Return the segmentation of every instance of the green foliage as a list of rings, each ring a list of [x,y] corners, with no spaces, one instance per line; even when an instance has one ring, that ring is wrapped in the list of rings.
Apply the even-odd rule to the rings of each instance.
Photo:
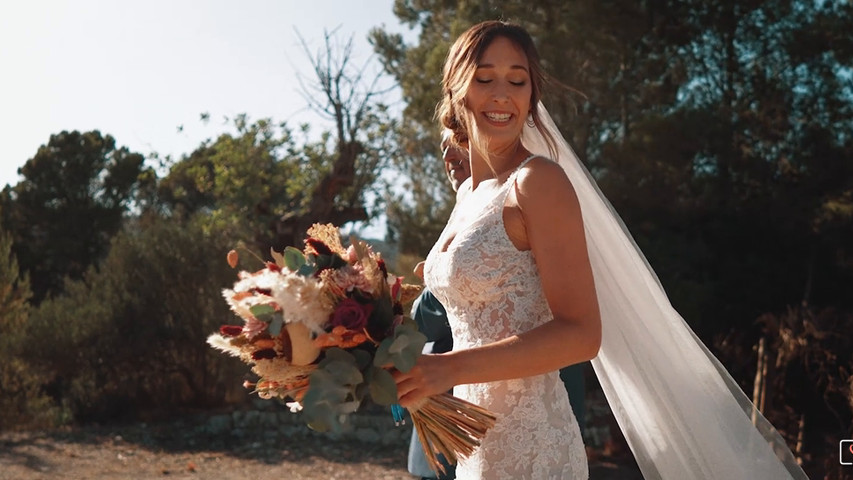
[[[28,360],[52,374],[44,380],[49,391],[69,408],[77,420],[144,417],[180,408],[221,404],[228,394],[239,367],[237,360],[223,358],[210,350],[204,340],[229,314],[219,292],[234,276],[224,260],[225,245],[223,239],[208,235],[196,228],[175,226],[173,222],[150,216],[129,225],[117,236],[108,256],[98,270],[92,269],[80,280],[68,282],[65,294],[45,301],[33,312],[28,337],[39,341],[40,349],[28,352]]]
[[[387,71],[400,82],[407,105],[398,135],[402,153],[395,158],[396,166],[403,173],[406,195],[389,194],[389,235],[399,241],[403,252],[424,256],[435,241],[448,217],[455,198],[443,174],[443,165],[438,157],[439,131],[433,117],[440,90],[441,71],[448,49],[457,36],[475,22],[500,18],[522,23],[537,40],[543,65],[555,80],[545,94],[548,110],[583,160],[598,158],[602,142],[619,136],[636,110],[653,104],[656,99],[675,97],[674,79],[680,78],[681,65],[667,65],[668,52],[651,55],[641,38],[645,34],[652,35],[678,13],[659,8],[652,14],[635,2],[559,1],[464,1],[451,3],[426,0],[395,1],[395,12],[402,21],[420,29],[419,43],[406,46],[401,36],[374,29],[370,37]],[[655,81],[646,81],[632,72],[645,67]],[[629,102],[625,96],[636,98],[638,105]],[[637,22],[646,15],[648,22]]]
[[[355,221],[367,221],[375,214],[382,201],[376,190],[377,177],[396,150],[390,139],[395,125],[381,99],[384,92],[378,86],[381,74],[372,79],[366,78],[371,63],[358,67],[352,64],[352,41],[337,44],[333,34],[325,34],[325,49],[312,54],[303,40],[303,46],[313,68],[313,81],[299,80],[310,108],[334,124],[316,140],[308,141],[310,130],[304,125],[297,134],[304,138],[297,140],[292,129],[284,124],[275,126],[269,119],[250,123],[244,115],[234,121],[235,133],[222,135],[214,142],[207,142],[194,152],[173,165],[160,190],[166,211],[184,218],[191,217],[209,231],[244,240],[258,251],[266,251],[271,247],[300,244],[305,231],[314,223],[331,223],[339,225]]]
[[[402,126],[397,134],[401,144],[401,152],[394,157],[394,169],[405,173],[394,182],[390,182],[386,187],[386,214],[388,227],[387,240],[397,244],[401,252],[415,255],[423,259],[437,240],[451,212],[455,199],[455,194],[452,190],[444,172],[444,167],[439,150],[439,135],[433,132],[420,133],[415,129]]]
[[[845,33],[853,23],[853,7],[835,2],[646,2],[523,2],[398,0],[394,11],[402,21],[421,29],[418,43],[406,46],[401,37],[374,30],[372,40],[388,72],[399,79],[408,103],[401,129],[405,155],[399,162],[412,196],[396,199],[389,211],[389,224],[404,251],[424,255],[444,219],[423,211],[446,213],[452,198],[424,188],[444,176],[413,164],[440,165],[434,154],[438,140],[432,115],[446,49],[460,32],[479,20],[501,18],[520,22],[531,32],[539,47],[543,65],[553,78],[578,92],[553,87],[546,92],[545,104],[637,239],[678,307],[705,339],[752,322],[757,314],[800,302],[812,277],[834,293],[820,300],[850,305],[833,285],[850,286],[850,268],[821,255],[823,242],[835,244],[834,258],[846,258],[850,252],[841,245],[850,231],[834,228],[835,240],[815,231],[829,204],[842,220],[852,187],[850,158],[853,130],[852,75],[844,66],[851,49]],[[810,286],[808,296],[823,294]],[[418,245],[417,237],[430,239]]]
[[[306,263],[305,257],[301,251],[291,246],[285,248],[283,256],[284,264],[289,270],[294,271],[299,271]]]
[[[372,400],[377,404],[387,406],[391,405],[397,402],[397,391],[396,384],[390,372],[386,369],[374,366],[368,369],[368,379],[369,390]]]
[[[719,342],[720,359],[734,366],[733,373],[756,382],[741,382],[745,391],[758,393],[754,401],[772,421],[775,427],[792,441],[800,435],[799,441],[807,447],[803,453],[804,464],[814,469],[808,472],[813,479],[822,471],[814,468],[830,458],[824,453],[838,449],[838,438],[848,438],[853,430],[853,338],[848,334],[853,328],[853,315],[833,308],[819,309],[804,307],[793,307],[778,314],[765,314],[758,319],[763,339],[761,348],[743,350],[746,343],[739,338],[743,332],[732,332]],[[744,357],[751,358],[762,357],[762,367],[757,373],[754,364],[743,362]],[[840,478],[825,470],[826,478]]]
[[[378,367],[388,365],[392,365],[398,370],[405,373],[409,371],[413,368],[418,357],[419,357],[426,342],[426,336],[418,331],[417,325],[411,319],[407,319],[405,322],[397,326],[394,331],[394,335],[384,339],[380,344],[374,358],[374,365]]]
[[[341,430],[340,417],[356,411],[361,402],[358,386],[365,380],[357,364],[356,357],[347,351],[337,348],[327,349],[324,358],[310,377],[310,386],[303,399],[305,420],[312,429],[323,432]]]
[[[740,353],[749,351],[762,333],[756,319],[763,314],[781,316],[792,306],[806,305],[814,311],[832,310],[844,319],[853,309],[853,162],[853,39],[853,6],[850,2],[768,1],[645,2],[578,0],[566,1],[396,0],[395,15],[421,32],[414,45],[379,30],[372,33],[373,44],[387,71],[400,81],[407,104],[400,132],[404,156],[399,164],[406,185],[432,185],[444,175],[411,165],[433,162],[438,138],[433,117],[444,58],[451,42],[465,29],[478,21],[501,18],[522,23],[535,38],[546,71],[569,90],[552,83],[543,100],[558,126],[628,226],[679,311],[709,346],[735,332]],[[444,221],[421,212],[424,204],[433,211],[453,198],[436,195],[437,203],[422,200],[417,189],[389,214],[389,222],[405,253],[420,253],[425,247],[407,239],[434,235],[435,227],[420,222]],[[819,382],[847,381],[838,369]],[[809,425],[820,407],[804,407]],[[752,380],[748,373],[733,367],[744,383]],[[755,365],[747,357],[726,357],[733,361]],[[842,406],[844,419],[853,406]],[[780,382],[797,380],[786,375]],[[825,447],[812,443],[815,452]]]
[[[0,229],[0,352],[9,352],[16,349],[25,329],[30,308],[29,303],[31,295],[29,280],[28,276],[20,272],[17,261],[12,251],[12,239],[8,233]]]
[[[173,215],[179,218],[194,218],[205,231],[251,242],[255,245],[267,245],[259,251],[267,251],[272,244],[270,238],[272,226],[276,218],[291,210],[304,209],[303,191],[311,176],[321,170],[318,158],[300,158],[295,139],[285,125],[276,126],[266,119],[250,124],[245,117],[239,117],[234,121],[235,133],[223,133],[213,142],[207,142],[186,157],[172,165],[168,174],[159,184],[159,197]],[[325,146],[321,144],[305,150],[318,152],[318,156],[326,154]]]
[[[374,403],[388,406],[397,401],[396,383],[386,368],[393,367],[404,372],[409,371],[420,354],[426,341],[426,337],[420,333],[412,320],[408,319],[396,327],[393,334],[382,341],[372,361],[369,353],[358,349],[350,352],[337,348],[326,349],[324,358],[310,377],[310,385],[302,401],[306,421],[311,428],[320,431],[339,431],[341,427],[340,420],[342,416],[354,412],[363,401],[368,393]]]
[[[31,278],[36,306],[28,320],[15,309],[27,303],[24,282],[11,279],[7,290],[22,300],[0,306],[0,313],[7,313],[0,323],[0,370],[3,389],[14,389],[26,397],[44,391],[75,420],[105,420],[162,414],[176,408],[218,405],[234,399],[234,378],[242,372],[236,360],[214,355],[203,339],[229,316],[220,289],[234,280],[223,255],[232,247],[262,253],[275,246],[301,244],[307,227],[316,222],[341,224],[367,220],[376,213],[383,200],[376,187],[380,173],[395,150],[390,133],[395,126],[376,86],[363,76],[367,68],[352,67],[349,49],[337,53],[326,40],[328,51],[311,58],[318,82],[308,102],[334,122],[332,128],[315,138],[306,125],[297,130],[265,119],[252,122],[245,116],[234,118],[232,130],[202,144],[194,152],[169,165],[169,174],[160,180],[140,155],[116,147],[114,139],[96,132],[63,132],[54,136],[20,171],[25,180],[4,190],[0,202],[3,229],[10,231],[25,278]],[[302,254],[287,249],[276,262],[297,266],[301,274],[313,273]],[[330,266],[341,258],[319,255],[310,262]],[[5,345],[38,345],[38,349],[7,349]]]
[[[20,273],[16,260],[12,252],[12,240],[8,233],[0,229],[0,393],[0,431],[20,426],[49,426],[53,422],[56,411],[51,401],[41,390],[41,373],[37,368],[20,357],[27,347],[26,330],[30,308],[29,301],[31,294],[28,277]]]
[[[3,214],[2,222],[5,229],[12,234],[15,243],[14,250],[22,269],[30,275],[35,303],[49,295],[60,293],[65,276],[78,280],[90,266],[94,265],[105,256],[112,236],[120,229],[124,216],[133,206],[137,193],[148,188],[153,178],[152,172],[145,167],[142,155],[117,147],[113,138],[94,131],[84,133],[64,131],[51,137],[19,171],[24,179],[13,187],[7,186],[0,197]]]
[[[339,144],[326,132],[317,140],[309,142],[307,126],[298,137],[285,124],[275,125],[268,119],[250,123],[243,115],[234,122],[235,132],[222,134],[214,142],[207,142],[186,157],[173,164],[168,174],[159,184],[159,196],[166,212],[177,218],[198,223],[204,231],[245,241],[256,251],[265,251],[285,245],[300,244],[306,228],[317,221],[341,224],[354,220],[367,220],[365,209],[375,195],[371,193],[387,150],[382,115],[376,114],[365,119],[357,135],[364,138],[362,151],[354,158],[352,178],[337,185],[329,185],[329,179],[341,177],[334,164],[342,158]],[[331,189],[334,194],[321,209],[316,197],[317,191]],[[295,218],[306,225],[300,231],[291,225]]]

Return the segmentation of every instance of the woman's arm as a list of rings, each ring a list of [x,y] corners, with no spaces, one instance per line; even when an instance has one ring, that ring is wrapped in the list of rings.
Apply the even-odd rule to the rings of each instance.
[[[548,160],[538,158],[531,161],[518,175],[513,196],[521,213],[521,230],[508,232],[516,245],[528,245],[534,256],[545,296],[554,319],[530,331],[479,347],[455,351],[440,355],[424,355],[409,373],[394,372],[400,402],[404,407],[415,404],[425,397],[443,392],[455,385],[503,380],[536,375],[596,357],[600,345],[601,333],[600,315],[585,239],[580,207],[573,187],[560,166]]]

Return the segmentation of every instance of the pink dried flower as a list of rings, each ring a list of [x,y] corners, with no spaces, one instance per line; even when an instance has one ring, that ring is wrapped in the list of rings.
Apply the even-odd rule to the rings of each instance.
[[[328,275],[328,281],[338,288],[333,288],[331,292],[341,291],[346,294],[351,293],[353,289],[357,289],[366,294],[373,294],[374,290],[372,282],[365,277],[363,267],[360,263],[352,266],[346,266],[340,269],[334,271]]]
[[[355,248],[352,244],[347,248],[346,253],[345,259],[350,265],[354,264],[359,261],[358,260],[358,256]]]
[[[262,333],[268,328],[268,323],[258,320],[256,317],[249,315],[243,328],[243,331],[250,340]]]

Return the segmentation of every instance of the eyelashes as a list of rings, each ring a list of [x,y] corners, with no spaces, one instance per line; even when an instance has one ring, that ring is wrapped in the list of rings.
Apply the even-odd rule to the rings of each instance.
[[[483,84],[488,84],[492,82],[494,80],[490,79],[483,79],[477,78],[474,80],[478,83]],[[508,81],[511,85],[521,87],[526,85],[525,81],[516,82],[512,81]]]

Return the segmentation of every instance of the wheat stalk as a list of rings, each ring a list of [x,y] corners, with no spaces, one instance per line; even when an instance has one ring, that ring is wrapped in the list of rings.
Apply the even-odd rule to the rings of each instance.
[[[438,460],[437,454],[443,455],[450,464],[456,463],[459,457],[469,457],[480,444],[487,431],[494,426],[496,419],[494,414],[479,406],[446,393],[428,398],[425,403],[418,408],[410,411],[411,418],[421,442],[428,462],[434,471],[444,472],[444,466]]]

